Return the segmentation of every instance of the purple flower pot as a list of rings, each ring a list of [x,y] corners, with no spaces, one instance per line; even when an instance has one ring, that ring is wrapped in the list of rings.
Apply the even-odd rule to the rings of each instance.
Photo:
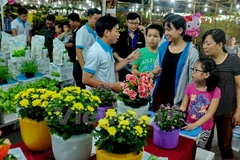
[[[112,106],[109,106],[105,107],[98,107],[97,110],[98,112],[96,121],[97,120],[98,121],[100,119],[104,118],[106,114],[106,111],[111,108],[114,108]]]
[[[153,143],[157,146],[164,149],[171,149],[175,148],[178,144],[179,139],[179,135],[180,129],[176,129],[171,131],[172,132],[167,132],[164,130],[160,130],[159,126],[156,125],[156,123],[154,123],[154,128],[153,139]]]

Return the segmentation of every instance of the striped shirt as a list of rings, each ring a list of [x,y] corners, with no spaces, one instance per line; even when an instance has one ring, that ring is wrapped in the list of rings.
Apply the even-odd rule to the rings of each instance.
[[[222,64],[218,64],[215,69],[216,75],[217,73],[218,80],[217,84],[221,91],[221,97],[219,105],[215,114],[215,116],[218,116],[226,114],[231,112],[235,110],[237,106],[237,102],[236,95],[237,94],[236,90],[236,86],[234,77],[240,75],[240,62],[239,58],[235,55],[230,56],[230,53]]]

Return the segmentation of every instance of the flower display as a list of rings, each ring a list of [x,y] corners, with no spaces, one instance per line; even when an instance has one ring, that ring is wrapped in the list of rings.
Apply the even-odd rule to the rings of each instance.
[[[138,77],[134,74],[127,74],[126,77],[126,81],[124,81],[123,86],[123,88],[118,95],[119,100],[124,102],[124,104],[133,108],[138,108],[142,106],[147,105],[148,101],[149,101],[148,98],[151,94],[154,87],[153,82],[153,80],[148,77],[146,73],[141,73],[139,80]]]
[[[184,120],[186,116],[184,112],[175,106],[172,106],[171,108],[170,104],[165,105],[167,106],[161,105],[159,109],[156,113],[154,121],[161,130],[165,130],[165,131],[169,132],[175,129],[179,129],[185,126],[185,120]]]
[[[10,139],[0,139],[0,160],[2,160],[8,156],[8,152],[10,148],[11,144],[9,140]],[[0,129],[0,137],[2,135],[2,131]]]
[[[66,87],[58,93],[56,93],[51,95],[51,100],[48,104],[46,108],[46,115],[47,125],[49,126],[51,134],[56,134],[66,140],[73,135],[77,135],[85,133],[91,133],[94,129],[94,125],[96,121],[96,109],[101,103],[99,97],[93,95],[91,91],[83,89],[82,90],[78,87]]]
[[[107,151],[112,153],[123,154],[132,152],[136,152],[138,154],[142,151],[144,146],[146,146],[147,140],[146,142],[146,137],[148,132],[150,119],[149,117],[144,115],[142,116],[138,119],[136,119],[136,113],[130,110],[129,110],[125,113],[117,114],[115,110],[116,109],[109,109],[106,113],[106,114],[105,118],[99,120],[98,125],[99,130],[95,129],[96,133],[92,133],[97,140],[95,144],[98,148],[99,149],[103,149]]]
[[[43,89],[29,88],[18,93],[15,97],[15,103],[18,107],[18,112],[21,118],[29,118],[35,120],[39,121],[37,122],[43,121],[46,115],[45,109],[51,99],[52,96],[57,94],[58,93],[54,91],[50,91],[46,89]]]
[[[104,87],[104,85],[102,85],[98,87],[94,87],[92,90],[93,95],[98,96],[100,98],[101,102],[102,103],[98,106],[103,107],[112,106],[112,103],[115,102],[116,102],[116,97],[114,93],[113,93],[109,87]]]

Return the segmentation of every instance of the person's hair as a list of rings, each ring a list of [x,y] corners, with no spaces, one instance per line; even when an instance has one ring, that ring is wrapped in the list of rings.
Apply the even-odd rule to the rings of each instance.
[[[87,16],[90,17],[94,15],[95,14],[101,14],[101,11],[96,8],[90,8],[87,13]]]
[[[63,24],[59,22],[58,22],[54,25],[56,26],[61,29],[62,29],[62,33],[63,31]]]
[[[165,20],[169,17],[174,15],[174,13],[169,13],[162,18]]]
[[[206,31],[203,36],[202,38],[202,42],[204,42],[204,40],[205,40],[207,36],[211,35],[213,39],[217,44],[222,43],[222,48],[225,53],[227,53],[227,51],[225,47],[226,41],[226,37],[225,32],[221,29],[213,29]]]
[[[200,62],[201,63],[201,67],[204,73],[208,73],[209,71],[210,76],[206,79],[207,91],[208,92],[212,92],[217,86],[217,76],[215,70],[214,72],[216,65],[216,64],[214,60],[206,56],[204,56],[200,58],[197,62]]]
[[[62,25],[64,26],[65,25],[69,27],[67,28],[71,28],[71,27],[68,21],[65,21],[65,23],[64,21]]]
[[[138,14],[134,12],[130,12],[127,16],[127,20],[134,20],[138,18],[139,18],[140,22],[141,20],[141,19],[139,15],[140,14]]]
[[[76,13],[72,13],[68,15],[68,19],[72,21],[75,21],[80,22],[80,19],[78,14]]]
[[[53,15],[48,15],[46,19],[47,20],[52,21],[54,24],[55,20],[55,16]]]
[[[19,7],[17,11],[18,15],[24,14],[28,14],[28,12],[26,8],[20,7],[20,9]]]
[[[149,29],[154,29],[158,31],[159,33],[160,38],[162,38],[163,34],[163,27],[157,24],[153,24],[149,25],[146,29],[146,36],[148,33]]]
[[[17,16],[13,14],[10,14],[10,17],[13,19],[15,19]]]
[[[118,24],[119,24],[119,20],[117,18],[110,16],[107,15],[107,16],[100,17],[96,23],[96,30],[97,34],[99,37],[103,37],[105,29],[106,30],[107,30],[111,31],[114,27],[115,26]]]
[[[230,36],[229,39],[233,38],[236,39],[236,37],[234,36]]]
[[[182,16],[178,15],[170,15],[172,16],[168,16],[165,20],[163,24],[163,25],[168,27],[172,29],[171,27],[171,23],[176,29],[177,30],[181,28],[183,29],[181,30],[183,30],[181,34],[183,38],[184,42],[185,41],[191,42],[192,41],[192,37],[188,35],[185,34],[186,30],[186,22],[184,18]]]

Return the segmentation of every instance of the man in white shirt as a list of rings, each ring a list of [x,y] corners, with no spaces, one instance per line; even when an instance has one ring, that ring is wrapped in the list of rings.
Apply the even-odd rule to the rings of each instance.
[[[27,19],[27,15],[28,13],[27,9],[26,9],[22,7],[20,9],[19,7],[17,11],[18,13],[18,17],[11,22],[12,35],[15,36],[22,34],[26,35],[27,39],[27,43],[30,44],[31,44],[32,34],[31,32],[32,28],[30,23]]]

